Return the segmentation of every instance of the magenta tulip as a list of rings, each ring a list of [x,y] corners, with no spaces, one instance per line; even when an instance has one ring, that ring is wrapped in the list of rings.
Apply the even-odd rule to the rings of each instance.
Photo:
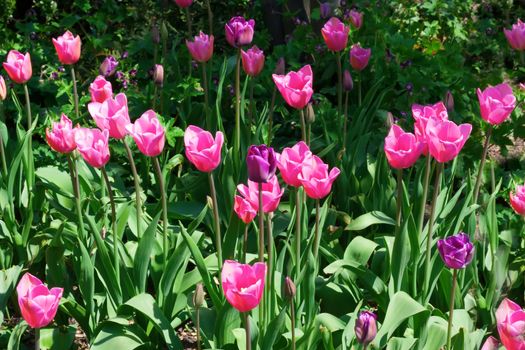
[[[279,91],[286,102],[292,107],[298,109],[303,109],[308,103],[313,93],[313,74],[310,65],[306,65],[296,72],[292,71],[284,75],[279,75],[273,74],[272,77]]]
[[[525,216],[525,185],[518,185],[515,192],[510,192],[510,203],[515,212],[520,215]]]
[[[291,186],[297,187],[301,186],[301,181],[297,178],[301,171],[302,164],[307,158],[313,156],[308,146],[305,142],[301,141],[297,143],[297,144],[290,148],[284,148],[280,155],[277,156],[277,167],[279,168],[281,176],[285,183]]]
[[[254,32],[255,21],[252,19],[246,21],[245,17],[237,16],[230,19],[229,21],[225,26],[225,33],[226,39],[229,44],[234,47],[238,47],[250,44],[253,38]]]
[[[278,208],[281,198],[284,193],[284,189],[281,189],[277,176],[273,176],[268,182],[262,184],[262,190],[263,212],[266,213],[274,212]],[[259,183],[248,180],[248,186],[241,184],[237,185],[237,190],[245,200],[249,202],[255,211],[259,211]]]
[[[191,124],[186,130],[184,135],[185,153],[188,159],[199,171],[206,172],[210,172],[217,168],[221,161],[221,152],[224,140],[223,132],[217,131],[214,139],[211,133]]]
[[[103,76],[99,75],[90,85],[89,89],[91,97],[91,102],[97,102],[101,103],[105,101],[113,96],[112,86],[110,82],[106,80]]]
[[[323,162],[318,156],[314,155],[304,160],[301,166],[301,171],[298,178],[304,188],[306,193],[310,198],[317,199],[321,199],[325,197],[330,193],[333,183],[340,173],[339,169],[335,167],[328,171],[328,165]]]
[[[0,74],[0,101],[2,101],[6,99],[7,95],[7,89],[6,84],[4,79]]]
[[[6,62],[3,63],[3,66],[6,71],[11,79],[16,83],[21,84],[25,83],[31,78],[32,74],[31,58],[29,53],[23,54],[15,50],[11,50],[8,54]]]
[[[508,350],[525,350],[525,311],[520,306],[509,299],[505,298],[501,303],[496,312],[497,329],[500,336],[500,339],[504,346]]]
[[[64,154],[69,153],[76,149],[75,137],[75,133],[76,129],[72,127],[72,123],[70,119],[63,113],[59,122],[53,122],[51,131],[46,127],[46,139],[51,148],[56,151]]]
[[[385,153],[390,166],[396,169],[402,169],[410,167],[416,162],[422,153],[424,148],[424,144],[416,139],[415,135],[408,132],[404,132],[402,128],[395,124],[391,128],[388,135],[385,139],[384,148]]]
[[[357,341],[361,344],[366,345],[373,341],[377,334],[377,325],[376,321],[377,317],[373,312],[367,311],[362,311],[358,316],[357,320],[356,320],[354,329]]]
[[[428,122],[426,129],[426,136],[428,144],[429,152],[438,162],[443,163],[447,162],[455,158],[459,153],[468,139],[472,129],[472,125],[467,123],[465,124],[457,125],[451,121],[447,120],[441,121],[431,118]]]
[[[243,68],[246,74],[252,77],[259,75],[262,70],[264,66],[265,61],[265,57],[263,51],[258,48],[257,46],[253,46],[253,47],[247,50],[248,51],[241,50],[241,55]]]
[[[477,94],[480,106],[481,115],[483,119],[493,125],[500,124],[508,118],[516,106],[516,99],[510,86],[506,82],[492,87],[491,85],[482,91],[478,88],[477,90]]]
[[[213,54],[214,46],[214,36],[209,34],[209,36],[205,34],[201,31],[199,35],[195,36],[193,41],[186,40],[186,45],[191,55],[194,60],[201,63],[206,62],[210,60]]]
[[[75,36],[68,30],[61,36],[52,39],[53,44],[55,47],[58,57],[59,61],[63,64],[70,65],[75,64],[79,60],[81,52],[81,40],[79,36]]]
[[[354,28],[359,29],[360,29],[363,23],[363,13],[358,11],[354,9],[352,9],[349,14],[350,18],[350,22]]]
[[[498,350],[499,348],[499,341],[495,338],[493,336],[489,336],[486,340],[481,349],[482,350]]]
[[[182,8],[186,8],[192,5],[193,1],[194,0],[174,0],[177,5]]]
[[[96,168],[100,168],[106,165],[110,158],[110,154],[108,142],[109,140],[109,134],[108,130],[104,130],[84,128],[78,128],[75,132],[75,143],[80,154],[87,163]]]
[[[110,55],[111,56],[107,56],[101,64],[99,68],[99,74],[108,77],[114,74],[119,63],[114,57]]]
[[[415,133],[417,139],[424,144],[423,154],[427,155],[428,151],[428,144],[426,136],[426,127],[428,123],[429,119],[435,119],[440,121],[447,120],[448,116],[447,109],[441,100],[433,105],[425,105],[413,104],[411,109],[414,121],[415,121],[414,125]]]
[[[247,264],[241,264],[235,261],[230,260],[226,260],[223,266],[221,275],[223,292],[228,302],[236,309],[241,312],[247,312],[257,307],[261,300],[264,289],[267,269],[266,264],[258,262],[251,266]]]
[[[109,131],[109,136],[113,138],[120,139],[124,138],[127,134],[126,126],[131,123],[128,111],[127,98],[124,93],[120,93],[114,97],[116,98],[109,98],[102,102],[92,102],[88,104],[88,109],[90,114],[100,129]]]
[[[437,245],[439,253],[446,266],[452,269],[464,269],[472,260],[474,252],[474,247],[470,240],[469,236],[466,234],[461,232],[459,234],[447,237],[447,238],[438,240]]]
[[[132,136],[140,151],[145,155],[151,157],[158,156],[163,150],[165,143],[165,131],[157,117],[156,113],[152,110],[148,110],[141,115],[133,124],[128,124],[126,127],[128,133]]]
[[[361,71],[367,67],[371,54],[371,49],[362,48],[359,43],[353,45],[350,51],[350,63],[353,68],[358,71]]]
[[[504,33],[511,47],[515,49],[520,51],[525,50],[525,23],[518,19],[517,23],[513,24],[512,29],[508,30],[509,29],[504,29]]]
[[[63,288],[56,288],[49,289],[36,277],[26,272],[22,277],[17,286],[18,302],[22,315],[25,320],[34,329],[45,327],[52,322],[56,314],[63,292]]]
[[[334,52],[338,52],[344,50],[347,44],[350,28],[346,26],[336,17],[331,17],[325,24],[321,30],[322,36],[329,50]]]
[[[234,200],[234,210],[238,217],[246,224],[248,224],[253,221],[253,220],[257,214],[257,208],[252,205],[249,201],[240,196],[235,195]]]

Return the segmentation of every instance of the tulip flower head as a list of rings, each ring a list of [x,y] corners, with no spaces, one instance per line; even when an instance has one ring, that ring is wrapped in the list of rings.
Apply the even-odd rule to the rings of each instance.
[[[249,147],[246,160],[248,171],[248,177],[251,181],[259,183],[267,183],[275,174],[277,163],[275,152],[273,148],[263,144],[261,145],[253,145]]]
[[[217,168],[221,161],[221,152],[224,140],[223,132],[218,131],[214,139],[211,133],[191,124],[186,130],[184,135],[185,153],[188,159],[199,171],[206,172],[210,172]]]
[[[234,200],[234,211],[242,221],[246,224],[248,224],[253,221],[253,220],[257,214],[257,208],[253,206],[249,201],[240,196],[235,195]]]
[[[110,55],[111,56],[107,56],[101,64],[99,68],[99,74],[108,77],[114,74],[119,63],[114,57]]]
[[[286,62],[284,57],[281,57],[277,60],[275,68],[273,73],[277,75],[284,75]]]
[[[253,46],[253,47],[247,50],[248,51],[241,50],[241,55],[243,68],[246,74],[252,77],[259,75],[262,70],[264,66],[265,61],[265,57],[263,51],[258,48],[257,46]]]
[[[0,101],[2,101],[6,99],[7,95],[7,89],[6,84],[4,79],[0,74]]]
[[[32,74],[31,58],[29,53],[23,54],[15,50],[11,50],[8,54],[6,62],[3,63],[3,66],[6,71],[11,79],[16,83],[21,84],[25,83],[31,78]]]
[[[84,128],[78,128],[75,132],[75,143],[80,154],[87,163],[96,168],[100,168],[106,165],[110,158],[110,154],[108,142],[109,140],[109,134],[108,130],[104,130]]]
[[[424,149],[423,154],[427,155],[428,151],[428,144],[426,136],[426,127],[430,119],[435,119],[440,121],[447,120],[448,118],[447,108],[445,107],[444,103],[440,101],[432,105],[425,105],[413,104],[411,108],[414,121],[415,121],[414,125],[415,133],[417,139],[424,144]]]
[[[130,120],[128,111],[127,98],[124,93],[120,93],[114,97],[116,98],[109,98],[102,102],[92,102],[88,104],[88,109],[90,114],[100,129],[109,131],[109,136],[113,138],[120,139],[124,138],[127,134],[126,126],[130,124]]]
[[[353,88],[353,80],[351,75],[349,71],[345,69],[343,75],[343,87],[346,92],[348,92],[352,90]]]
[[[438,240],[437,244],[439,253],[446,266],[452,269],[464,269],[472,260],[474,252],[474,247],[470,240],[469,236],[466,234],[461,232],[459,234],[447,237],[447,238]]]
[[[193,1],[194,0],[174,0],[177,5],[182,8],[186,8],[192,5]]]
[[[279,168],[281,176],[285,183],[291,186],[297,187],[301,186],[301,183],[297,176],[301,173],[302,164],[307,158],[313,156],[308,146],[305,142],[301,141],[297,143],[297,144],[290,148],[284,148],[280,155],[277,156],[277,167]]]
[[[281,198],[284,193],[284,189],[281,189],[277,176],[273,176],[268,182],[262,184],[262,192],[263,212],[266,213],[274,212],[278,208]],[[237,190],[245,200],[249,202],[252,208],[256,213],[259,209],[259,183],[248,180],[248,186],[241,184],[237,185]]]
[[[480,105],[480,111],[483,119],[493,125],[500,124],[508,118],[516,106],[516,99],[510,86],[506,82],[493,87],[491,85],[482,91],[478,87],[477,93]]]
[[[522,51],[525,50],[525,23],[518,19],[517,23],[513,24],[512,29],[504,29],[504,33],[510,46],[516,50]]]
[[[310,65],[306,65],[296,72],[292,71],[284,75],[273,74],[272,77],[279,91],[287,104],[296,109],[303,109],[309,102],[313,93],[313,74]]]
[[[45,327],[52,322],[56,314],[63,292],[63,288],[56,288],[49,289],[36,277],[26,272],[22,277],[17,286],[18,302],[22,315],[25,320],[34,329]]]
[[[205,34],[201,31],[199,35],[195,36],[193,41],[186,40],[186,45],[191,55],[194,60],[201,63],[206,62],[210,60],[213,54],[214,46],[214,36]]]
[[[482,350],[498,350],[499,348],[499,341],[495,338],[493,336],[489,336],[486,340],[481,349]]]
[[[101,103],[105,101],[113,96],[112,86],[110,82],[106,80],[103,76],[99,75],[90,85],[89,89],[91,97],[91,102],[97,102]]]
[[[234,47],[239,47],[250,44],[253,38],[254,32],[255,21],[252,19],[246,21],[245,17],[237,16],[232,18],[231,18],[225,26],[225,33],[226,39],[229,44]]]
[[[306,193],[310,198],[317,199],[321,199],[325,197],[330,193],[333,183],[340,173],[339,169],[335,167],[328,171],[328,165],[323,162],[318,156],[314,155],[305,159],[301,166],[301,171],[298,178],[304,188]]]
[[[156,113],[152,110],[148,110],[141,115],[133,124],[128,124],[126,127],[127,132],[132,136],[140,151],[145,155],[151,157],[157,156],[162,153],[165,143],[165,130],[158,119]]]
[[[334,52],[338,52],[344,50],[347,44],[350,28],[346,26],[337,17],[331,17],[326,23],[321,30],[321,33],[326,44],[329,50]]]
[[[72,127],[72,123],[70,119],[63,113],[59,122],[53,122],[51,131],[46,127],[46,139],[51,148],[56,151],[64,154],[69,153],[76,149],[75,137],[75,133],[76,129]]]
[[[81,52],[81,40],[79,36],[75,36],[68,30],[61,36],[52,39],[53,44],[56,50],[59,60],[63,64],[70,65],[75,64],[79,60]]]
[[[332,10],[331,6],[329,2],[324,2],[320,4],[320,14],[321,18],[327,18],[331,15],[332,11]]]
[[[522,216],[525,216],[525,185],[520,185],[516,186],[516,191],[510,193],[510,203],[512,207],[516,213]]]
[[[465,124],[457,125],[450,120],[439,121],[431,118],[428,122],[426,129],[426,140],[427,138],[429,152],[438,162],[443,163],[447,162],[455,158],[459,153],[468,139],[472,129],[472,125],[467,123]]]
[[[362,311],[358,316],[357,320],[356,320],[354,329],[357,341],[361,344],[365,345],[370,343],[375,339],[377,332],[377,322],[376,324],[377,317],[375,314],[369,311]]]
[[[496,314],[497,327],[501,342],[502,342],[505,349],[512,350],[525,350],[525,311],[517,304],[509,299],[505,298],[498,307]]]
[[[354,9],[352,9],[349,14],[350,18],[350,22],[354,28],[359,29],[360,29],[363,23],[363,13],[358,11]]]
[[[247,312],[258,306],[261,300],[264,289],[267,269],[266,264],[259,262],[251,266],[247,264],[241,264],[235,261],[230,260],[226,260],[223,266],[221,275],[222,281],[222,288],[227,301],[236,309],[241,312]]]
[[[163,86],[164,76],[164,70],[163,66],[159,64],[155,64],[154,68],[153,69],[153,80],[156,85],[161,87]]]
[[[385,139],[384,146],[384,150],[388,161],[391,166],[396,169],[402,169],[410,167],[416,162],[422,153],[424,148],[424,144],[418,141],[415,135],[408,132],[404,132],[402,128],[395,124],[392,126],[388,135]]]
[[[358,71],[361,71],[367,67],[370,57],[371,53],[371,49],[367,48],[362,48],[359,43],[353,45],[350,51],[350,63],[353,68]]]

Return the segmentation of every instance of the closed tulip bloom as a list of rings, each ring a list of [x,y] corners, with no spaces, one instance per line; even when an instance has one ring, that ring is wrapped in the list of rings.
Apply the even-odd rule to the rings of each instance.
[[[114,74],[119,63],[114,57],[110,55],[111,56],[107,56],[101,64],[99,68],[99,74],[108,77]]]
[[[472,260],[474,251],[474,247],[470,240],[469,236],[466,234],[461,232],[459,234],[447,237],[447,238],[438,240],[437,245],[439,253],[446,266],[452,269],[464,269]]]
[[[247,200],[240,196],[235,195],[234,200],[234,210],[238,217],[246,224],[248,224],[253,221],[253,220],[257,214],[257,209],[253,207],[251,203]]]
[[[247,50],[248,51],[241,50],[241,55],[243,68],[246,74],[252,77],[259,75],[262,70],[264,66],[265,61],[265,57],[263,51],[258,48],[257,46],[253,46],[253,47]]]
[[[110,158],[110,154],[108,142],[109,140],[109,134],[108,130],[104,130],[84,128],[78,128],[75,132],[75,143],[80,154],[87,163],[96,168],[100,168],[106,165]]]
[[[0,101],[2,101],[6,99],[7,95],[7,89],[6,84],[4,79],[0,74]]]
[[[450,112],[454,110],[454,99],[452,93],[449,91],[448,90],[445,96],[445,104],[447,111],[449,111]]]
[[[191,55],[194,60],[201,63],[206,62],[210,60],[213,54],[214,46],[214,36],[205,34],[201,31],[199,35],[195,36],[193,41],[186,40],[186,45]]]
[[[481,349],[482,350],[498,350],[499,348],[499,341],[495,338],[493,336],[489,336],[486,340]]]
[[[483,119],[493,125],[500,124],[508,118],[516,106],[516,99],[510,86],[506,82],[492,87],[491,85],[482,91],[478,88],[477,90],[477,94],[480,106],[481,115]]]
[[[46,128],[46,139],[51,148],[56,151],[64,154],[72,152],[76,148],[75,137],[75,133],[76,129],[73,128],[71,120],[63,113],[59,122],[52,122],[52,129]]]
[[[504,33],[511,47],[515,49],[520,51],[525,50],[525,23],[518,19],[517,23],[513,24],[512,29],[508,30],[509,29],[504,29]]]
[[[31,58],[29,53],[23,54],[15,50],[11,50],[8,54],[6,62],[3,63],[3,66],[6,71],[11,79],[16,83],[21,84],[25,83],[31,78],[32,74]]]
[[[225,26],[225,33],[226,39],[229,44],[234,47],[238,47],[250,44],[253,38],[254,32],[255,21],[251,19],[247,21],[244,17],[240,16],[232,17]]]
[[[388,161],[391,166],[396,169],[402,169],[410,167],[416,162],[422,153],[424,148],[424,144],[418,141],[415,135],[411,133],[403,131],[403,129],[397,125],[393,124],[388,135],[385,139],[384,146],[384,150]]]
[[[130,124],[130,120],[128,111],[127,98],[124,93],[120,93],[114,97],[116,98],[109,98],[102,102],[92,102],[88,104],[88,109],[90,114],[100,129],[109,131],[109,136],[113,138],[120,139],[124,138],[127,134],[126,126]]]
[[[328,18],[331,14],[332,11],[331,6],[329,2],[325,2],[320,4],[320,14],[321,18]]]
[[[310,198],[317,199],[321,199],[325,197],[330,193],[333,183],[340,173],[339,169],[335,167],[328,171],[328,165],[323,162],[318,156],[314,155],[312,157],[308,157],[303,163],[301,167],[301,172],[298,176],[298,178],[304,188],[306,193]]]
[[[298,109],[303,109],[309,102],[313,93],[313,74],[310,65],[306,65],[296,72],[292,71],[285,75],[281,75],[273,74],[272,77],[276,85],[284,100],[292,107]]]
[[[224,136],[222,132],[218,131],[217,132],[214,139],[211,133],[191,124],[186,130],[184,135],[185,153],[188,159],[199,171],[206,172],[210,172],[217,168],[221,161],[221,152],[224,140]]]
[[[358,316],[357,320],[356,320],[354,329],[357,341],[361,344],[365,345],[368,344],[374,340],[377,334],[377,324],[376,322],[377,316],[373,313],[369,311],[362,311]]]
[[[351,75],[349,71],[345,69],[343,75],[343,87],[346,92],[348,92],[352,90],[353,88],[353,80]]]
[[[525,311],[517,304],[509,299],[505,298],[501,303],[496,312],[497,327],[501,342],[502,342],[506,350],[525,350]]]
[[[363,23],[363,13],[358,11],[354,9],[352,9],[349,14],[350,16],[350,22],[356,29],[360,29]]]
[[[70,31],[66,31],[63,35],[57,38],[53,38],[52,41],[56,50],[59,60],[63,64],[70,65],[74,64],[79,60],[81,52],[81,39],[77,34],[76,38]]]
[[[128,124],[126,127],[128,133],[132,136],[140,151],[145,155],[151,157],[158,156],[163,150],[165,143],[165,130],[158,119],[156,113],[152,110],[148,110],[141,115],[133,124]]]
[[[362,48],[359,43],[353,45],[350,51],[350,63],[353,68],[358,71],[361,71],[367,67],[370,57],[371,53],[371,49]]]
[[[525,216],[525,185],[519,185],[517,186],[516,187],[516,191],[510,193],[510,203],[515,212],[520,215]]]
[[[277,156],[277,167],[279,168],[281,176],[285,183],[291,186],[297,187],[301,186],[301,181],[297,178],[301,171],[302,164],[306,158],[313,156],[308,146],[305,142],[301,141],[297,143],[297,144],[290,148],[284,148],[280,155]]]
[[[33,328],[41,328],[46,326],[52,322],[56,314],[63,292],[63,288],[56,288],[49,289],[36,277],[26,272],[22,277],[17,287],[18,303],[24,320]]]
[[[262,186],[263,213],[267,213],[273,212],[277,209],[285,189],[281,189],[277,176],[273,176],[267,183],[263,183]],[[244,199],[250,203],[253,209],[257,212],[259,209],[259,183],[248,180],[248,186],[240,183],[237,187],[238,191]]]
[[[426,137],[427,139],[429,152],[438,162],[443,163],[447,162],[455,158],[459,153],[468,139],[472,129],[472,125],[467,123],[465,124],[457,125],[451,121],[448,120],[440,121],[433,119],[429,119],[426,129]]]
[[[246,161],[248,172],[248,178],[252,181],[259,183],[264,183],[269,181],[275,174],[277,163],[275,152],[273,148],[263,144],[261,145],[253,145],[249,147],[246,159]]]
[[[267,269],[266,264],[259,262],[251,266],[247,264],[243,264],[230,260],[226,260],[223,266],[221,275],[223,292],[228,302],[236,309],[240,312],[247,312],[257,307],[261,300],[264,289]]]
[[[112,86],[110,82],[106,80],[103,76],[99,75],[90,85],[89,89],[91,97],[91,102],[97,102],[101,103],[105,101],[113,96]]]
[[[350,28],[346,26],[336,17],[331,17],[326,23],[321,30],[321,33],[326,44],[329,50],[334,52],[338,52],[344,50],[347,44]]]
[[[285,71],[286,62],[284,57],[281,57],[277,60],[275,68],[273,73],[277,75],[284,75]]]
[[[193,0],[175,0],[175,2],[178,6],[182,8],[186,8],[190,6],[193,2]]]
[[[164,70],[163,66],[159,64],[155,64],[153,72],[153,80],[156,85],[161,87],[163,86],[164,74]]]
[[[424,144],[423,154],[427,155],[428,151],[428,144],[426,136],[426,127],[428,123],[429,119],[435,119],[441,121],[448,119],[448,113],[444,103],[440,101],[432,105],[425,105],[413,104],[411,108],[412,110],[412,115],[415,122],[414,124],[415,134],[417,139]]]

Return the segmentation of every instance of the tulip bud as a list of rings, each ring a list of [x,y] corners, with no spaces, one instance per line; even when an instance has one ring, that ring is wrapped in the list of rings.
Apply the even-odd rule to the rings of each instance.
[[[454,99],[452,94],[449,90],[446,92],[445,99],[445,105],[448,111],[448,112],[452,112],[454,109]]]
[[[277,62],[274,72],[274,74],[280,75],[284,75],[285,73],[285,59],[284,57],[280,57]]]
[[[151,34],[152,42],[155,44],[159,44],[160,42],[160,34],[158,26],[155,24],[154,23],[151,29]]]
[[[164,72],[163,66],[159,64],[157,64],[154,66],[153,73],[153,79],[155,84],[161,87],[163,86]]]
[[[6,99],[7,95],[7,89],[4,78],[0,75],[0,101],[2,101]]]
[[[315,113],[313,108],[312,103],[308,103],[306,110],[305,117],[307,125],[308,124],[313,124],[315,121]]]
[[[394,117],[392,113],[391,112],[387,112],[386,123],[387,128],[390,129],[395,123]]]
[[[377,327],[376,320],[377,316],[373,313],[368,311],[362,311],[359,315],[355,323],[355,328],[354,328],[357,341],[363,345],[368,344],[373,341],[376,336],[377,332]]]
[[[274,149],[263,144],[258,146],[254,145],[250,146],[248,152],[246,159],[246,162],[248,170],[248,177],[251,181],[259,183],[267,183],[275,174],[277,161]]]
[[[285,295],[289,300],[293,299],[296,294],[296,287],[291,278],[287,276],[285,279],[285,287],[284,289]]]
[[[326,2],[320,4],[320,14],[321,18],[327,18],[331,15],[331,11],[332,12],[330,3]]]
[[[193,297],[193,303],[195,308],[200,308],[204,303],[205,294],[202,283],[198,283],[196,286],[195,291]]]
[[[353,80],[349,70],[345,70],[343,74],[343,84],[344,90],[348,92],[352,90],[353,88]]]
[[[118,61],[112,56],[111,55],[106,57],[102,63],[99,68],[99,74],[107,77],[113,75],[118,65]]]

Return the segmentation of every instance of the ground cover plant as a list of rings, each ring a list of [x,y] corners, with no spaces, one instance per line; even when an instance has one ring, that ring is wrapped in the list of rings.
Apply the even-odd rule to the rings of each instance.
[[[43,1],[6,1],[0,17],[0,54],[3,64],[0,85],[0,349],[11,349],[420,349],[525,349],[525,249],[524,118],[523,114],[525,27],[520,18],[525,12],[518,1],[246,1]]]

